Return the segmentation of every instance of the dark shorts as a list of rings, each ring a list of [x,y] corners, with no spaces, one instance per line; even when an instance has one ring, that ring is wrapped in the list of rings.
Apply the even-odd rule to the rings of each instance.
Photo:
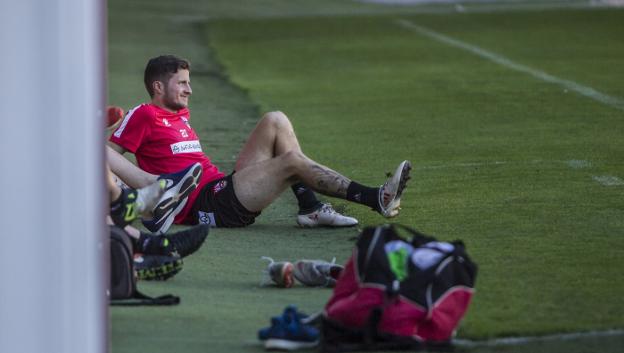
[[[261,213],[248,211],[240,202],[235,193],[232,178],[232,174],[213,181],[204,186],[195,202],[192,212],[197,218],[200,224],[208,224],[214,227],[243,227],[254,223],[256,217]]]

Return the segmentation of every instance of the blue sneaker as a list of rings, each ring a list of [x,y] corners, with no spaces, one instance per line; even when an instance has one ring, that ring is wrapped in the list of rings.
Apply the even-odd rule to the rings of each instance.
[[[283,325],[284,320],[285,320],[292,315],[291,312],[294,311],[295,318],[305,325],[311,324],[316,321],[317,317],[321,314],[320,312],[314,315],[310,316],[299,311],[297,311],[295,306],[289,305],[281,316],[272,317],[271,322],[271,326],[262,329],[258,331],[258,336],[259,340],[263,341],[267,340],[270,336],[271,331],[274,326],[279,325]]]
[[[271,318],[271,326],[263,328],[258,331],[258,339],[261,341],[265,341],[269,339],[272,331],[275,326],[281,326],[285,325],[281,322],[282,317],[277,316]]]
[[[261,329],[258,333],[259,339],[265,341],[265,349],[285,350],[289,351],[314,347],[318,344],[320,333],[316,328],[301,323],[301,319],[305,317],[305,315],[297,312],[296,307],[292,306],[288,306],[280,317],[274,317],[271,321],[271,327]]]
[[[203,170],[200,163],[196,163],[177,173],[161,175],[158,179],[166,181],[165,191],[158,201],[152,212],[153,216],[152,220],[143,220],[143,224],[150,232],[158,234],[162,234],[166,232],[172,224],[176,215],[185,207],[189,194],[197,188]]]

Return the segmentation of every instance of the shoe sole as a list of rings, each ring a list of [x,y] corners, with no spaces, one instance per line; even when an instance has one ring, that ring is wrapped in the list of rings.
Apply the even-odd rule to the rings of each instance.
[[[400,199],[410,177],[410,172],[412,168],[411,163],[406,160],[401,163],[397,169],[398,170],[400,169],[399,181],[398,184],[397,191],[394,198],[389,204],[397,204],[392,207],[388,207],[388,209],[385,213],[381,213],[384,217],[389,218],[395,217],[399,213],[392,214],[400,205]]]
[[[309,217],[313,212],[309,214],[298,215],[296,221],[298,226],[302,228],[313,228],[324,227],[333,228],[352,227],[358,225],[358,220],[352,217],[349,217],[338,213],[338,216],[332,218],[329,223],[323,220],[321,220],[322,216],[320,216],[315,220]],[[337,224],[335,220],[339,217],[342,217],[346,219],[352,219],[354,223],[344,224]]]
[[[160,220],[164,222],[157,228],[157,229],[154,233],[158,235],[164,234],[171,226],[175,220],[175,216],[180,213],[185,206],[188,200],[189,199],[183,199],[183,201],[179,203],[175,209],[173,210],[168,210],[170,211],[167,216],[164,217]]]
[[[165,259],[162,263],[156,266],[140,268],[140,265],[135,263],[135,267],[136,275],[138,280],[145,280],[150,281],[154,280],[159,281],[163,281],[168,279],[174,276],[178,273],[183,269],[183,260],[180,258],[170,258],[163,256],[158,256]]]
[[[307,348],[312,348],[317,346],[319,342],[317,341],[310,342],[294,341],[283,339],[268,339],[265,343],[265,348],[268,350],[285,350],[290,351],[302,349]]]
[[[176,215],[179,214],[186,204],[187,198],[197,187],[203,170],[200,164],[197,164],[185,174],[179,188],[172,188],[166,191],[165,194],[174,194],[172,196],[160,201],[153,211],[153,219],[160,220],[156,222],[154,227],[149,227],[151,231],[157,234],[165,233],[171,225],[172,225]]]
[[[321,224],[317,223],[309,224],[305,224],[298,221],[297,220],[297,225],[301,228],[340,228],[353,227],[359,224],[360,223],[346,224]]]
[[[411,163],[409,161],[405,161],[402,169],[400,178],[399,185],[395,199],[400,199],[403,191],[406,186],[407,182],[410,178],[410,172],[412,169]]]
[[[175,190],[176,188],[169,189],[164,193],[175,194],[170,197],[163,200],[157,205],[154,211],[154,218],[158,218],[162,217],[162,213],[168,211],[176,204],[187,197],[192,192],[195,190],[199,183],[199,179],[202,173],[202,167],[198,164],[191,169],[184,177],[180,187]]]

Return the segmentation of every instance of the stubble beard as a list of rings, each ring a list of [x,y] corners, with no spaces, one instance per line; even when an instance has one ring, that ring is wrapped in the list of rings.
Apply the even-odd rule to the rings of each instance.
[[[172,96],[166,94],[163,99],[163,104],[169,109],[174,111],[178,111],[182,109],[187,108],[187,104],[178,103],[174,100]]]

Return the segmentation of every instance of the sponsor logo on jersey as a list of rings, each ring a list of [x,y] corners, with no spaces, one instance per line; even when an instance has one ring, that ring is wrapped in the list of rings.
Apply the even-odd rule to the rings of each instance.
[[[172,153],[174,154],[187,153],[202,152],[201,144],[198,140],[195,140],[191,141],[184,141],[173,144],[170,145]]]
[[[225,180],[221,180],[213,186],[213,194],[215,194],[215,195],[222,190],[227,186],[227,181]]]
[[[166,118],[163,118],[162,121],[165,126],[170,127],[171,125]]]
[[[198,217],[199,223],[209,225],[213,227],[216,227],[216,225],[214,217],[214,213],[210,212],[208,212],[198,211]]]
[[[186,129],[180,129],[179,131],[182,137],[186,138],[187,136],[188,138],[188,133]]]

